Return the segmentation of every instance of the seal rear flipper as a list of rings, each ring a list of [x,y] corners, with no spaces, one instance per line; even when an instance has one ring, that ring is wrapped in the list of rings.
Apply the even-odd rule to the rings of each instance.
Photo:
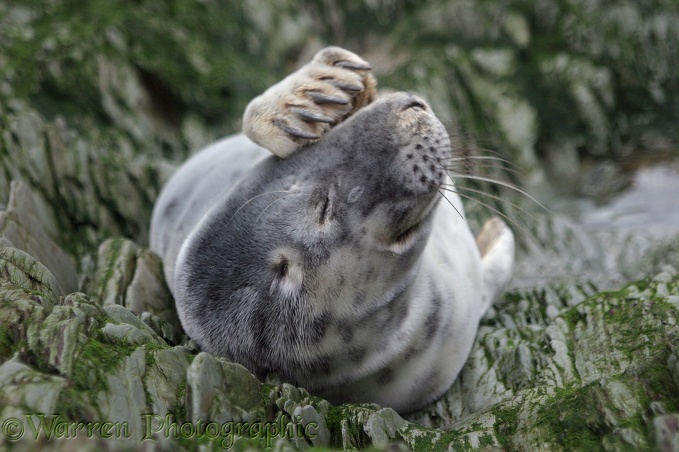
[[[486,222],[476,239],[482,258],[483,285],[482,308],[483,314],[502,292],[511,279],[514,263],[515,241],[513,233],[506,223],[497,217],[493,217]]]

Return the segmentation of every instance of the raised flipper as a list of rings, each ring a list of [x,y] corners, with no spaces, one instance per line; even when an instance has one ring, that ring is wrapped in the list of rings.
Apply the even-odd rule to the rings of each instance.
[[[311,62],[301,68],[251,101],[246,108],[243,119],[243,130],[250,139],[283,159],[307,143],[318,141],[324,133],[356,111],[372,102],[376,96],[376,82],[370,71],[372,66],[353,53],[338,47],[327,47],[316,54]]]
[[[482,259],[483,282],[484,288],[482,299],[482,312],[485,312],[502,292],[511,279],[514,264],[515,244],[514,234],[504,221],[494,216],[485,223],[476,240]]]

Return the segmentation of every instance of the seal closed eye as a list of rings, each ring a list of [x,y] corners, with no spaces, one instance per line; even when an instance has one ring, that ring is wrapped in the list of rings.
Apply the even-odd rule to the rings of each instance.
[[[441,204],[440,186],[453,183],[441,163],[451,158],[450,141],[442,124],[423,100],[408,93],[394,93],[362,107],[325,132],[321,141],[305,143],[282,160],[242,135],[227,138],[204,149],[183,165],[168,183],[155,206],[151,230],[151,246],[162,258],[184,330],[206,351],[241,363],[261,378],[274,370],[284,379],[335,402],[374,402],[406,413],[432,402],[450,387],[468,356],[481,316],[510,277],[514,243],[511,231],[497,219],[482,235],[485,254],[481,254],[465,220],[460,199],[453,193]]]

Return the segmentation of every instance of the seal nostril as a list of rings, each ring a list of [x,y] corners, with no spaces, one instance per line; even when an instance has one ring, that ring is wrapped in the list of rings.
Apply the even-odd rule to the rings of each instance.
[[[405,108],[403,108],[404,111],[409,109],[418,110],[425,110],[427,109],[426,105],[422,102],[418,100],[414,100],[407,104]]]

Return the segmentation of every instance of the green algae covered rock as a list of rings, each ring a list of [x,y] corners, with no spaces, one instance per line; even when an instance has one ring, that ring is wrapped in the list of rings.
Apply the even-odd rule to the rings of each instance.
[[[480,425],[488,443],[513,450],[556,449],[626,448],[647,449],[656,444],[655,419],[677,410],[679,401],[679,387],[676,382],[675,355],[677,328],[679,278],[676,273],[663,272],[651,280],[644,280],[615,291],[598,293],[571,307],[567,305],[567,298],[561,300],[550,291],[518,291],[508,294],[496,314],[485,319],[472,354],[458,382],[446,396],[429,409],[413,416],[411,420],[440,427],[451,426],[458,432],[478,432]],[[480,446],[463,434],[461,444]]]
[[[237,2],[28,0],[0,5],[0,450],[260,450],[320,449],[471,450],[476,449],[675,450],[679,445],[679,275],[679,241],[592,232],[544,211],[537,215],[506,187],[464,177],[493,177],[541,193],[579,193],[601,201],[628,185],[627,162],[677,154],[679,105],[679,13],[674,5],[660,0],[640,4],[561,0],[482,2],[437,1]],[[414,91],[425,96],[449,130],[459,154],[456,167],[466,194],[490,193],[480,200],[512,218],[524,218],[516,232],[523,237],[515,285],[484,317],[472,353],[458,380],[439,401],[416,413],[401,416],[387,407],[354,404],[335,406],[272,375],[262,383],[241,366],[200,352],[183,333],[157,256],[146,247],[151,210],[162,184],[192,151],[239,128],[242,111],[250,99],[329,44],[345,46],[371,62],[381,87]],[[473,225],[489,215],[471,200],[467,209]],[[485,158],[484,146],[502,157]]]

